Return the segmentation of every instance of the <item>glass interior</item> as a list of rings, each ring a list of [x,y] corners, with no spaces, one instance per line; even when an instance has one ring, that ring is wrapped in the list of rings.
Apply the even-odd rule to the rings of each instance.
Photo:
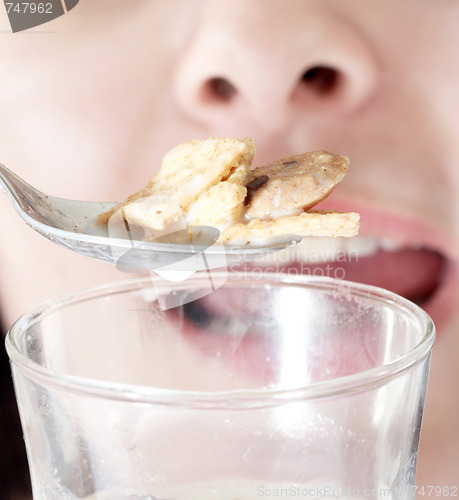
[[[417,307],[386,292],[368,287],[331,280],[304,278],[291,282],[283,276],[264,279],[234,278],[230,275],[223,286],[211,293],[191,302],[164,310],[159,307],[156,294],[162,294],[162,301],[186,302],[186,297],[208,282],[201,275],[180,283],[170,283],[157,290],[149,279],[145,279],[139,288],[137,282],[103,288],[52,304],[22,319],[28,326],[16,325],[12,334],[20,353],[58,377],[73,376],[115,383],[130,384],[170,390],[207,392],[245,390],[275,390],[296,389],[396,364],[418,346],[426,344],[417,357],[424,358],[433,339],[429,318]]]

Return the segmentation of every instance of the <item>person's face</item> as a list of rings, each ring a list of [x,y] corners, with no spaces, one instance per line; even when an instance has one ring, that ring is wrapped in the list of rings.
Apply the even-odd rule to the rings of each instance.
[[[453,301],[459,288],[455,267],[459,245],[459,208],[455,208],[459,192],[459,91],[459,29],[459,3],[454,0],[387,0],[383,1],[352,0],[82,0],[70,13],[30,34],[0,35],[0,72],[2,79],[0,98],[0,161],[46,192],[70,198],[120,200],[143,186],[159,167],[162,156],[178,142],[212,136],[254,137],[257,147],[255,166],[281,157],[321,148],[349,156],[352,163],[347,178],[331,197],[328,207],[361,212],[361,233],[367,239],[346,242],[372,255],[346,268],[347,278],[382,285],[423,303],[440,326],[431,379],[430,411],[426,411],[424,441],[419,470],[421,480],[449,481],[459,465],[459,398],[457,394],[459,341],[455,329],[459,324]],[[57,260],[65,261],[63,250]],[[52,273],[45,265],[42,273]],[[0,20],[7,30],[7,19]]]

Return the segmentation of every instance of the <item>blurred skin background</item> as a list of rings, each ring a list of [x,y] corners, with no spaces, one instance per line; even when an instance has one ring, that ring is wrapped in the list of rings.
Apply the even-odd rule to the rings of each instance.
[[[456,304],[458,288],[459,210],[459,56],[459,3],[455,0],[223,0],[82,0],[67,15],[27,32],[12,34],[5,11],[0,7],[0,161],[42,191],[59,196],[84,200],[120,201],[144,185],[159,167],[162,156],[173,146],[182,141],[213,136],[254,137],[258,149],[253,166],[304,151],[322,149],[350,156],[350,173],[331,199],[332,208],[361,212],[361,236],[350,243],[362,258],[346,267],[346,278],[384,286],[420,303],[431,314],[438,328],[422,431],[417,485],[448,486],[458,485],[459,455],[459,313]],[[20,220],[5,196],[0,195],[0,303],[4,331],[19,315],[44,300],[76,289],[125,278],[111,266],[75,255],[37,235]],[[11,490],[27,492],[27,473],[6,355],[2,353],[0,498],[13,498]]]

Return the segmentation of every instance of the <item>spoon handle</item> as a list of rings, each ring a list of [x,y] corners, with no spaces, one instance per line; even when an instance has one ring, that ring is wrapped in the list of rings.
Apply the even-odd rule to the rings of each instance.
[[[0,186],[5,193],[9,198],[19,215],[29,223],[31,222],[26,216],[44,223],[48,223],[49,207],[49,196],[34,188],[0,163]]]

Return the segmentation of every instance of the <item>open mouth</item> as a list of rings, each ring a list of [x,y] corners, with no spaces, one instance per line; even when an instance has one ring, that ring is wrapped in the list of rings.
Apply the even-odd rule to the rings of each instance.
[[[418,245],[408,245],[398,246],[389,241],[369,236],[359,236],[351,239],[339,238],[306,238],[298,245],[280,253],[272,254],[254,262],[239,265],[236,269],[254,272],[281,272],[289,274],[337,278],[380,287],[398,294],[425,308],[441,287],[447,275],[448,259],[438,250]]]
[[[386,240],[365,236],[349,239],[307,238],[296,246],[266,256],[256,261],[240,263],[231,270],[262,279],[264,273],[282,273],[294,276],[301,275],[336,278],[380,287],[398,294],[425,308],[432,317],[444,314],[429,306],[443,287],[448,275],[449,259],[438,250],[420,246],[408,245],[398,246]],[[218,356],[219,361],[231,374],[239,374],[240,378],[233,383],[277,384],[282,382],[283,371],[288,364],[284,355],[287,351],[281,347],[274,335],[265,333],[274,329],[276,323],[259,323],[264,313],[272,307],[267,299],[257,295],[255,291],[242,289],[236,293],[223,287],[197,301],[185,304],[180,308],[180,314],[174,310],[169,312],[184,340],[188,341],[194,353],[201,355],[203,364],[210,358]],[[317,381],[320,376],[339,377],[372,367],[376,362],[368,351],[365,335],[359,336],[358,326],[354,323],[351,329],[344,325],[335,336],[324,335],[320,345],[317,366],[333,359],[325,373],[311,371]],[[289,297],[290,303],[298,305],[304,299],[298,293]],[[305,346],[297,345],[298,352],[307,347],[307,341]],[[305,306],[305,311],[313,316],[313,311]],[[295,359],[295,354],[289,351],[288,357]],[[444,303],[440,293],[439,302]]]
[[[407,244],[397,245],[387,240],[368,236],[361,236],[353,238],[306,238],[298,245],[268,255],[256,261],[244,262],[232,266],[232,271],[262,278],[265,273],[282,273],[294,276],[305,275],[343,279],[380,287],[398,294],[425,308],[437,324],[445,318],[445,295],[448,291],[452,266],[450,260],[437,249]],[[236,293],[223,287],[197,301],[184,304],[178,311],[173,309],[167,312],[183,338],[192,348],[192,352],[201,356],[202,366],[211,357],[219,360],[218,366],[224,367],[230,374],[240,374],[230,382],[236,384],[277,384],[282,378],[282,369],[289,364],[279,354],[281,350],[272,335],[259,334],[265,331],[271,331],[272,325],[260,324],[258,319],[269,306],[268,302],[251,291],[241,290]],[[327,346],[324,339],[320,353],[333,362],[327,372],[329,377],[342,376],[371,367],[374,361],[368,353],[364,337],[353,337],[359,330],[354,327],[340,331],[343,338],[336,337]],[[304,299],[291,296],[292,303]],[[304,347],[298,346],[299,352]]]

